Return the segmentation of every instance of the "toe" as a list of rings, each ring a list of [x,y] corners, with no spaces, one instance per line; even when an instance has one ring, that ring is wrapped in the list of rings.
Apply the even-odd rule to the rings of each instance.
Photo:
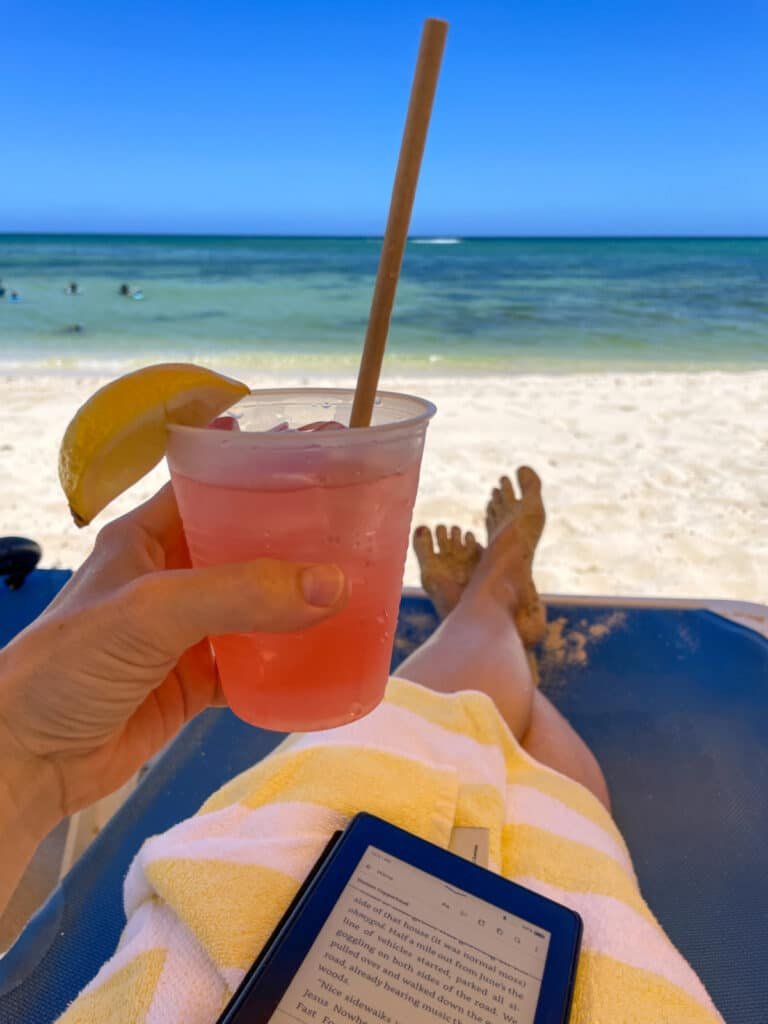
[[[433,537],[429,528],[425,526],[419,526],[415,531],[413,537],[413,545],[418,561],[422,563],[434,555]]]
[[[517,478],[521,492],[524,498],[531,496],[539,496],[541,492],[541,481],[537,473],[530,467],[524,466],[517,469]]]
[[[500,494],[505,503],[510,507],[514,506],[518,500],[512,483],[509,477],[505,475],[500,478]]]
[[[543,531],[546,517],[541,495],[541,482],[534,470],[526,466],[518,468],[517,475],[522,494],[522,499],[520,505],[520,528],[521,536],[530,549],[530,557],[532,557]]]
[[[438,547],[441,554],[446,554],[448,547],[448,536],[446,527],[442,524],[437,526],[435,533]]]
[[[450,545],[459,550],[462,546],[462,532],[459,526],[452,526],[450,533]]]
[[[541,493],[542,487],[540,477],[530,467],[522,467],[517,471],[518,481],[522,492],[521,509],[523,516],[533,524],[536,524],[536,536],[531,539],[537,543],[545,522],[545,512]]]
[[[492,531],[496,523],[496,508],[493,499],[490,499],[486,507],[486,527],[489,533]]]
[[[482,547],[478,542],[473,532],[468,530],[465,535],[465,549],[468,557],[472,560],[478,559],[484,549]]]

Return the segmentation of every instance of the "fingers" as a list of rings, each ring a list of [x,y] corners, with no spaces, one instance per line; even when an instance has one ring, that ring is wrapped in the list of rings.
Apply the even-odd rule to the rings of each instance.
[[[114,522],[114,526],[133,524],[140,526],[163,545],[170,535],[175,537],[181,525],[177,504],[172,486],[170,482],[165,485],[151,498]]]
[[[303,629],[336,613],[346,604],[347,587],[344,575],[337,566],[297,564],[264,559],[246,563],[215,566],[202,569],[170,571],[148,574],[125,587],[116,603],[128,617],[133,631],[140,637],[151,641],[170,656],[175,656],[207,636],[250,631],[283,632]]]
[[[169,482],[150,499],[128,513],[105,525],[98,535],[94,552],[102,563],[110,563],[115,583],[122,583],[142,573],[162,568],[187,568],[191,565],[181,520],[172,486]]]
[[[47,609],[48,614],[65,606],[74,609],[85,604],[92,604],[112,595],[114,590],[145,574],[164,568],[182,568],[190,564],[183,531],[171,485],[167,484],[151,499],[130,512],[106,524],[99,532],[93,550]]]

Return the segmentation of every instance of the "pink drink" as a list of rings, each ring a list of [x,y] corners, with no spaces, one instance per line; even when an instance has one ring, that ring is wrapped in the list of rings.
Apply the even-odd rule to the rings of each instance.
[[[380,702],[388,675],[410,525],[427,422],[435,408],[419,399],[382,394],[371,429],[300,433],[294,430],[265,433],[273,424],[287,420],[292,428],[322,417],[348,422],[352,392],[297,390],[293,392],[255,392],[233,411],[240,416],[241,432],[171,428],[169,463],[193,563],[200,566],[264,557],[300,562],[334,562],[343,568],[349,583],[349,603],[338,616],[304,631],[285,634],[235,634],[212,639],[222,686],[232,709],[245,720],[271,729],[300,731],[337,726],[366,714]]]

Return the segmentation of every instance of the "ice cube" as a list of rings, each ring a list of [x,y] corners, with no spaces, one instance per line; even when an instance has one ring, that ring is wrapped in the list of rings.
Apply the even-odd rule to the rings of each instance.
[[[240,425],[235,417],[228,415],[223,415],[215,419],[208,425],[208,429],[224,431],[229,431],[240,432]]]
[[[330,430],[344,430],[348,428],[345,425],[337,421],[316,421],[297,428],[301,431],[309,431],[316,432]]]

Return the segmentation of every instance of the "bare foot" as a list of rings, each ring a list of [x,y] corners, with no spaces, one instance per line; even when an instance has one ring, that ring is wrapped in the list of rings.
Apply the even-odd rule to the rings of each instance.
[[[428,527],[422,526],[416,529],[413,540],[414,548],[419,563],[423,588],[432,600],[441,619],[445,618],[458,603],[481,558],[484,549],[476,540],[472,532],[468,531],[462,540],[462,530],[454,525],[449,532],[444,525],[436,527],[437,552],[434,546],[432,534]]]
[[[509,477],[502,477],[487,506],[486,518],[489,546],[486,552],[469,531],[463,539],[459,527],[453,527],[449,533],[443,525],[436,529],[437,551],[430,530],[422,525],[414,533],[414,547],[421,570],[423,587],[432,600],[442,620],[457,606],[470,581],[475,594],[490,594],[506,606],[514,617],[523,645],[528,648],[536,644],[543,635],[546,622],[545,613],[532,580],[533,557],[544,526],[545,516],[541,495],[541,484],[536,472],[523,466],[516,474],[521,493],[518,499]]]
[[[545,512],[541,496],[541,482],[537,474],[527,466],[517,470],[517,480],[520,491],[520,498],[516,494],[513,485],[507,476],[501,477],[499,487],[494,488],[486,510],[486,524],[489,542],[489,553],[497,538],[501,540],[510,530],[522,550],[522,563],[517,572],[516,585],[519,599],[515,614],[515,622],[526,650],[542,640],[546,626],[546,612],[534,585],[532,571],[534,555],[545,524]]]

